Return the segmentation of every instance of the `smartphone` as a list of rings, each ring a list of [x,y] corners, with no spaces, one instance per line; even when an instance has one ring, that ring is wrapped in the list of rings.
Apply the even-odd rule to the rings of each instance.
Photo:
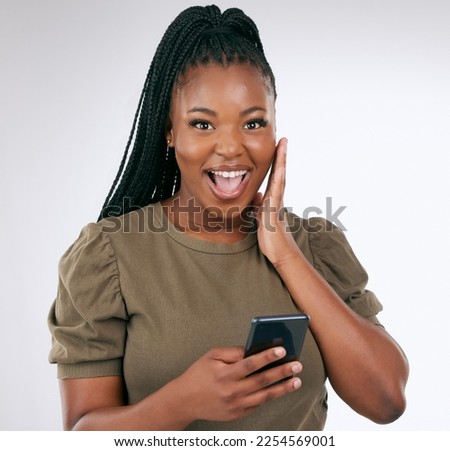
[[[310,317],[304,314],[291,314],[287,315],[259,316],[252,319],[250,330],[245,348],[244,358],[276,346],[281,346],[286,349],[286,353],[285,357],[275,362],[273,362],[258,370],[258,372],[283,364],[290,361],[296,361],[300,358],[301,351],[308,327]]]

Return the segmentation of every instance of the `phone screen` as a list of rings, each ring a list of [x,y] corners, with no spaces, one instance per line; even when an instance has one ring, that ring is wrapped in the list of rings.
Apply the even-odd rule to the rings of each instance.
[[[245,349],[245,357],[258,353],[275,346],[283,346],[286,350],[286,356],[283,358],[264,367],[260,371],[291,361],[294,361],[299,359],[309,322],[309,316],[302,314],[294,314],[292,315],[262,316],[256,317],[252,321],[250,331]]]

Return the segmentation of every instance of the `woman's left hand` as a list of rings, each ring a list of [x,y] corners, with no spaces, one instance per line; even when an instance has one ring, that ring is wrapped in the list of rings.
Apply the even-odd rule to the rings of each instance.
[[[271,262],[276,267],[282,264],[296,254],[298,254],[299,250],[288,228],[283,202],[285,186],[287,142],[287,138],[282,138],[277,145],[271,171],[266,190],[264,195],[258,192],[253,202],[255,216],[258,221],[258,240],[259,246],[262,252]]]
[[[264,196],[258,192],[254,202],[256,216],[258,220],[258,241],[261,250],[274,266],[298,308],[311,317],[310,329],[319,348],[326,368],[329,381],[338,395],[357,412],[380,424],[392,422],[402,414],[406,404],[404,391],[409,371],[408,363],[401,349],[382,327],[372,324],[352,310],[346,304],[306,258],[298,247],[289,231],[283,206],[285,178],[287,139],[281,139],[277,146],[268,185]]]

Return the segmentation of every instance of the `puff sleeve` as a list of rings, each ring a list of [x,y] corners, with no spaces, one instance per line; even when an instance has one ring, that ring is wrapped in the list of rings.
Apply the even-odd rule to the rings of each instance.
[[[311,251],[314,267],[327,281],[340,297],[353,311],[379,325],[376,315],[384,308],[372,291],[366,289],[368,278],[367,273],[355,255],[342,230],[323,218],[315,218],[309,221],[310,230],[308,234],[309,246]]]
[[[59,263],[59,281],[57,295],[48,315],[48,324],[52,337],[52,345],[49,357],[50,363],[58,363],[58,378],[71,378],[92,377],[122,374],[122,360],[124,353],[128,317],[124,300],[121,294],[118,268],[113,249],[107,234],[102,232],[101,225],[93,223],[85,227],[78,238],[62,257]]]

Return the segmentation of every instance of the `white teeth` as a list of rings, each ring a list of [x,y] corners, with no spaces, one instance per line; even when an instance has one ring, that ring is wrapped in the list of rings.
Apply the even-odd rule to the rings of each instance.
[[[212,173],[216,175],[218,175],[225,178],[234,178],[240,176],[244,176],[247,172],[247,170],[241,170],[239,171],[209,171]]]

